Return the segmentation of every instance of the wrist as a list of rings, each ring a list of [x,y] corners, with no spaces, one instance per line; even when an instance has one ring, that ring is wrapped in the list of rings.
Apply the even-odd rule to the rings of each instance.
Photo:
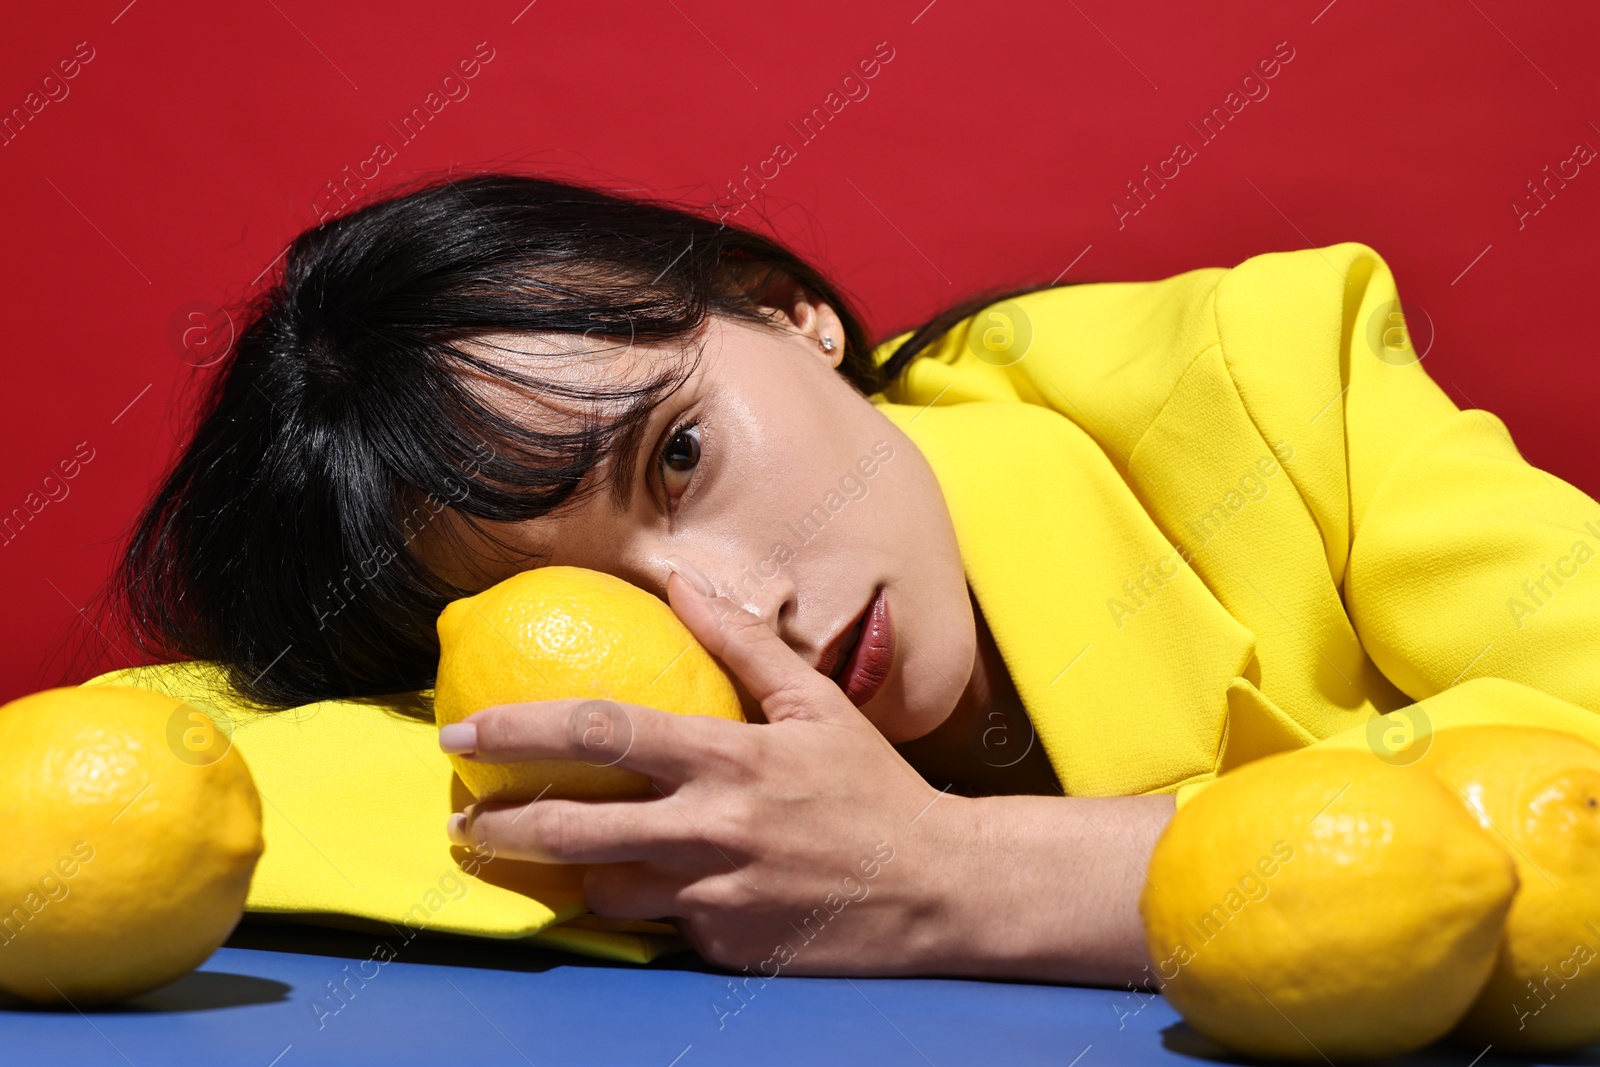
[[[1005,796],[970,798],[941,797],[918,821],[920,863],[928,865],[911,876],[927,882],[923,930],[910,940],[917,948],[918,972],[1117,986],[1138,978],[1147,961],[1137,904],[1151,850],[1174,809],[1171,796],[1100,798]]]
[[[990,866],[999,847],[995,801],[1011,798],[983,797],[975,798],[942,792],[912,823],[907,837],[905,878],[915,891],[907,912],[903,942],[913,974],[982,975],[983,959],[992,952],[997,917],[985,888],[995,875]]]

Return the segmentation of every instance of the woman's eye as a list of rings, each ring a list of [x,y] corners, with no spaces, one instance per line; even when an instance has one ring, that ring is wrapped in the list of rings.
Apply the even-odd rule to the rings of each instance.
[[[690,424],[675,431],[667,441],[662,451],[660,466],[662,481],[669,498],[674,498],[686,489],[700,460],[701,451],[700,430],[698,424]]]

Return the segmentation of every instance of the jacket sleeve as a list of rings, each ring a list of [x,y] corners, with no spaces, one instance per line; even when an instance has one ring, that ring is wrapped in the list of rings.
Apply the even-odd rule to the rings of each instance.
[[[1293,255],[1316,255],[1343,278],[1337,394],[1322,418],[1342,420],[1345,454],[1348,542],[1340,585],[1352,624],[1373,662],[1402,692],[1419,701],[1474,678],[1494,677],[1518,682],[1600,713],[1600,505],[1584,492],[1523,460],[1502,420],[1486,410],[1458,410],[1428,374],[1406,327],[1391,271],[1379,255],[1365,245],[1350,243]]]

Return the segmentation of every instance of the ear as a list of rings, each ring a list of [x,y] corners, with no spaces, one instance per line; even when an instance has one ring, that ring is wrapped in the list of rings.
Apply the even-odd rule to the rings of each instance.
[[[803,339],[811,352],[826,365],[837,368],[842,361],[844,350],[844,333],[841,322],[832,307],[812,295],[786,273],[775,269],[769,271],[750,290],[752,300],[758,307],[770,310],[780,324]],[[832,351],[826,350],[821,343],[824,336],[832,338]]]

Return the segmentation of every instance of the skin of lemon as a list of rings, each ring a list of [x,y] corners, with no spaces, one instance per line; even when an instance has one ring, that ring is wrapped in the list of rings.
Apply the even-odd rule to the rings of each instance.
[[[494,705],[585,697],[656,708],[668,712],[743,720],[739,696],[728,676],[661,599],[614,576],[581,568],[552,566],[522,572],[478,594],[450,603],[438,619],[441,655],[434,697],[435,718],[442,726]],[[654,791],[645,776],[613,766],[628,738],[612,736],[610,746],[597,746],[591,760],[537,760],[491,765],[453,754],[452,763],[463,784],[479,799],[533,800],[540,796],[586,798],[646,796]]]
[[[241,918],[255,865],[263,850],[260,798],[242,756],[228,745],[220,758],[200,763],[179,758],[169,743],[172,714],[195,710],[163,695],[130,687],[57,688],[21,698],[0,709],[0,824],[7,826],[7,848],[0,860],[0,899],[9,938],[0,952],[0,988],[34,1003],[89,1005],[122,1000],[165,984],[198,966],[226,939]]]
[[[1581,1046],[1600,1039],[1600,812],[1600,749],[1580,738],[1562,732],[1532,727],[1474,726],[1438,731],[1422,764],[1454,787],[1483,824],[1504,838],[1517,863],[1522,885],[1507,920],[1505,944],[1488,982],[1460,1028],[1459,1036],[1465,1043],[1517,1052],[1552,1052]]]
[[[1178,811],[1154,850],[1140,904],[1155,983],[1196,1031],[1231,1049],[1260,1057],[1299,1060],[1378,1058],[1422,1047],[1447,1033],[1468,1009],[1489,974],[1518,879],[1510,857],[1470,815],[1449,788],[1431,775],[1385,764],[1366,753],[1306,750],[1261,759],[1225,776]]]

